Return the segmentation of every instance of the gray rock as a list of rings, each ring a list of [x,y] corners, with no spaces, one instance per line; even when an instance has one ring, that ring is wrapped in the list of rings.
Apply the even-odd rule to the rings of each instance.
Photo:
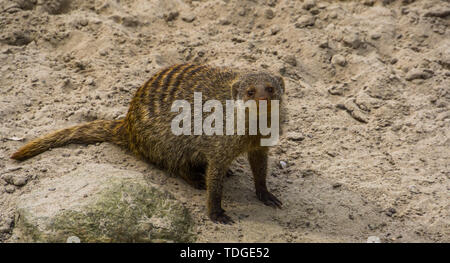
[[[314,0],[305,0],[303,5],[302,8],[306,10],[310,10],[312,8],[316,6],[316,1]]]
[[[411,81],[417,79],[428,79],[432,77],[433,73],[432,71],[424,69],[414,69],[410,71],[409,71],[405,78],[406,80]]]
[[[313,26],[315,23],[315,17],[310,15],[305,15],[301,17],[300,17],[296,23],[295,22],[295,27],[298,28],[303,28],[309,26]]]
[[[381,241],[379,237],[375,236],[369,236],[367,240],[367,243],[381,243]]]
[[[302,141],[306,138],[305,137],[302,133],[296,132],[288,132],[287,135],[287,139],[293,141]]]
[[[285,62],[290,65],[295,67],[297,65],[297,61],[295,56],[293,55],[288,55],[284,57],[283,60]]]
[[[275,15],[272,9],[267,9],[264,14],[267,19],[272,19],[276,16]]]
[[[5,188],[5,192],[9,193],[13,193],[15,191],[15,187],[12,185],[7,185]]]
[[[341,54],[337,54],[332,57],[331,62],[334,65],[338,65],[344,67],[347,63],[347,62],[344,56],[340,55]]]
[[[271,35],[275,35],[281,30],[280,26],[276,25],[273,25],[270,29],[270,31]]]
[[[188,23],[189,23],[193,22],[196,18],[196,16],[192,14],[188,13],[189,14],[182,14],[184,15],[180,18],[184,21]]]
[[[28,177],[24,175],[18,174],[7,174],[2,176],[3,179],[10,184],[17,186],[22,186],[26,184],[28,179]]]
[[[73,236],[78,237],[81,242],[191,242],[195,239],[191,229],[193,224],[188,210],[184,207],[170,194],[159,189],[145,180],[143,175],[137,172],[116,169],[109,165],[89,164],[57,179],[44,179],[29,193],[22,195],[17,205],[18,214],[14,234],[21,242],[67,242]],[[55,188],[55,191],[46,191],[50,188]]]
[[[358,34],[354,33],[348,33],[350,34],[345,34],[343,38],[343,42],[348,46],[350,46],[355,49],[360,47],[362,43],[362,42]]]

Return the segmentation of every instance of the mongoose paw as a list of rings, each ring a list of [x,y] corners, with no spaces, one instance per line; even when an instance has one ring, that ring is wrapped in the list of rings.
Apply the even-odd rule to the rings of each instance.
[[[260,191],[262,192],[257,192],[257,195],[258,199],[262,201],[265,205],[270,206],[276,208],[280,208],[280,210],[282,206],[282,202],[276,197],[268,191]]]
[[[229,224],[233,224],[234,222],[230,217],[225,214],[223,209],[222,208],[220,212],[212,213],[210,214],[210,218],[214,223]]]

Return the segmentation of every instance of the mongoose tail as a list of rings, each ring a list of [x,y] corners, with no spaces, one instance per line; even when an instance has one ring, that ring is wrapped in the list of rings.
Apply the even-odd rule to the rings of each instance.
[[[22,147],[9,158],[22,161],[37,155],[51,148],[61,147],[62,146],[73,143],[80,144],[88,144],[107,141],[121,146],[126,145],[125,134],[126,130],[124,126],[124,120],[98,120],[64,129],[58,130],[33,140]]]

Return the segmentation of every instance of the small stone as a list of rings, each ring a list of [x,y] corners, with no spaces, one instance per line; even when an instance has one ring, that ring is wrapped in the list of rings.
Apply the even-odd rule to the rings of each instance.
[[[379,237],[375,236],[369,236],[367,240],[367,243],[381,243],[381,241]]]
[[[430,70],[424,69],[414,69],[410,71],[409,71],[405,78],[407,81],[411,81],[417,79],[428,79],[432,77],[434,72]]]
[[[287,135],[287,139],[293,141],[303,141],[305,139],[304,135],[298,132],[289,132]]]
[[[362,43],[362,42],[359,37],[358,34],[354,33],[344,34],[343,40],[344,44],[350,46],[355,49],[360,47]]]
[[[319,47],[322,48],[328,48],[329,47],[328,44],[328,40],[326,39],[324,40],[323,40],[319,43]]]
[[[373,6],[375,1],[373,0],[365,0],[363,3],[364,5],[369,6]]]
[[[193,22],[196,18],[196,16],[192,14],[185,14],[180,18],[184,21],[188,23],[189,23]]]
[[[312,8],[316,6],[316,1],[314,0],[306,0],[303,5],[302,8],[306,10],[310,10]]]
[[[171,12],[164,14],[163,17],[166,22],[170,22],[171,21],[176,20],[179,15],[179,12],[177,11],[171,11]]]
[[[420,190],[414,185],[412,185],[408,187],[408,189],[411,193],[415,194],[419,194],[420,192]]]
[[[333,189],[336,189],[341,187],[343,185],[340,183],[334,183],[332,186]]]
[[[389,208],[386,212],[385,214],[390,217],[392,217],[393,214],[397,213],[396,209],[394,208]]]
[[[287,163],[283,161],[281,161],[279,162],[280,166],[281,169],[285,169],[287,167]]]
[[[275,15],[272,9],[267,9],[264,14],[267,19],[272,19],[276,16]]]
[[[296,23],[295,22],[295,27],[298,28],[305,28],[303,27],[313,26],[315,23],[315,17],[310,15],[305,15],[301,17],[300,17]]]
[[[245,16],[247,14],[247,10],[245,8],[241,8],[238,13],[239,16]]]
[[[12,185],[8,185],[5,187],[5,191],[8,193],[13,193],[15,191],[15,187]]]
[[[333,11],[329,13],[331,14],[329,15],[331,19],[336,19],[338,16],[337,12]]]
[[[219,21],[219,24],[224,25],[230,25],[231,23],[231,21],[227,19],[223,19]]]
[[[442,18],[446,17],[450,15],[450,8],[439,8],[441,9],[431,10],[429,11],[424,14],[424,17],[438,17]]]
[[[83,27],[88,25],[88,20],[86,19],[81,19],[79,22],[80,25],[83,26]]]
[[[81,243],[81,241],[79,237],[75,236],[70,236],[69,238],[68,236],[66,243]]]
[[[104,56],[108,55],[108,51],[104,50],[101,50],[97,53],[101,55],[99,56]]]
[[[345,88],[346,85],[342,84],[338,84],[336,85],[332,85],[328,90],[328,91],[331,95],[335,95],[340,96],[344,94]]]
[[[285,62],[290,65],[296,67],[294,66],[298,66],[297,65],[296,57],[294,55],[288,55],[284,57],[283,60]]]
[[[90,77],[86,78],[85,82],[87,85],[94,86],[95,84],[94,78]]]
[[[275,35],[281,30],[280,26],[276,25],[273,25],[270,29],[270,31],[271,35]]]
[[[2,177],[4,180],[10,184],[17,186],[22,186],[26,184],[28,179],[28,177],[24,175],[16,174],[7,174]]]
[[[370,35],[371,39],[376,40],[380,39],[381,38],[381,34],[379,33],[374,33]]]
[[[347,62],[344,56],[340,55],[341,54],[337,54],[332,57],[331,62],[334,65],[338,65],[344,67],[347,63]]]

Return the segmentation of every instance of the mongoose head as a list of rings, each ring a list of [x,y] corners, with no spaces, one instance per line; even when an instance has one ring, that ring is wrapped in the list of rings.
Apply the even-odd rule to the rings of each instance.
[[[282,94],[283,96],[285,86],[282,78],[265,72],[259,72],[255,73],[247,73],[240,76],[237,81],[232,84],[233,99],[238,100],[244,100],[242,101],[253,100],[257,101],[264,100],[281,100]]]

